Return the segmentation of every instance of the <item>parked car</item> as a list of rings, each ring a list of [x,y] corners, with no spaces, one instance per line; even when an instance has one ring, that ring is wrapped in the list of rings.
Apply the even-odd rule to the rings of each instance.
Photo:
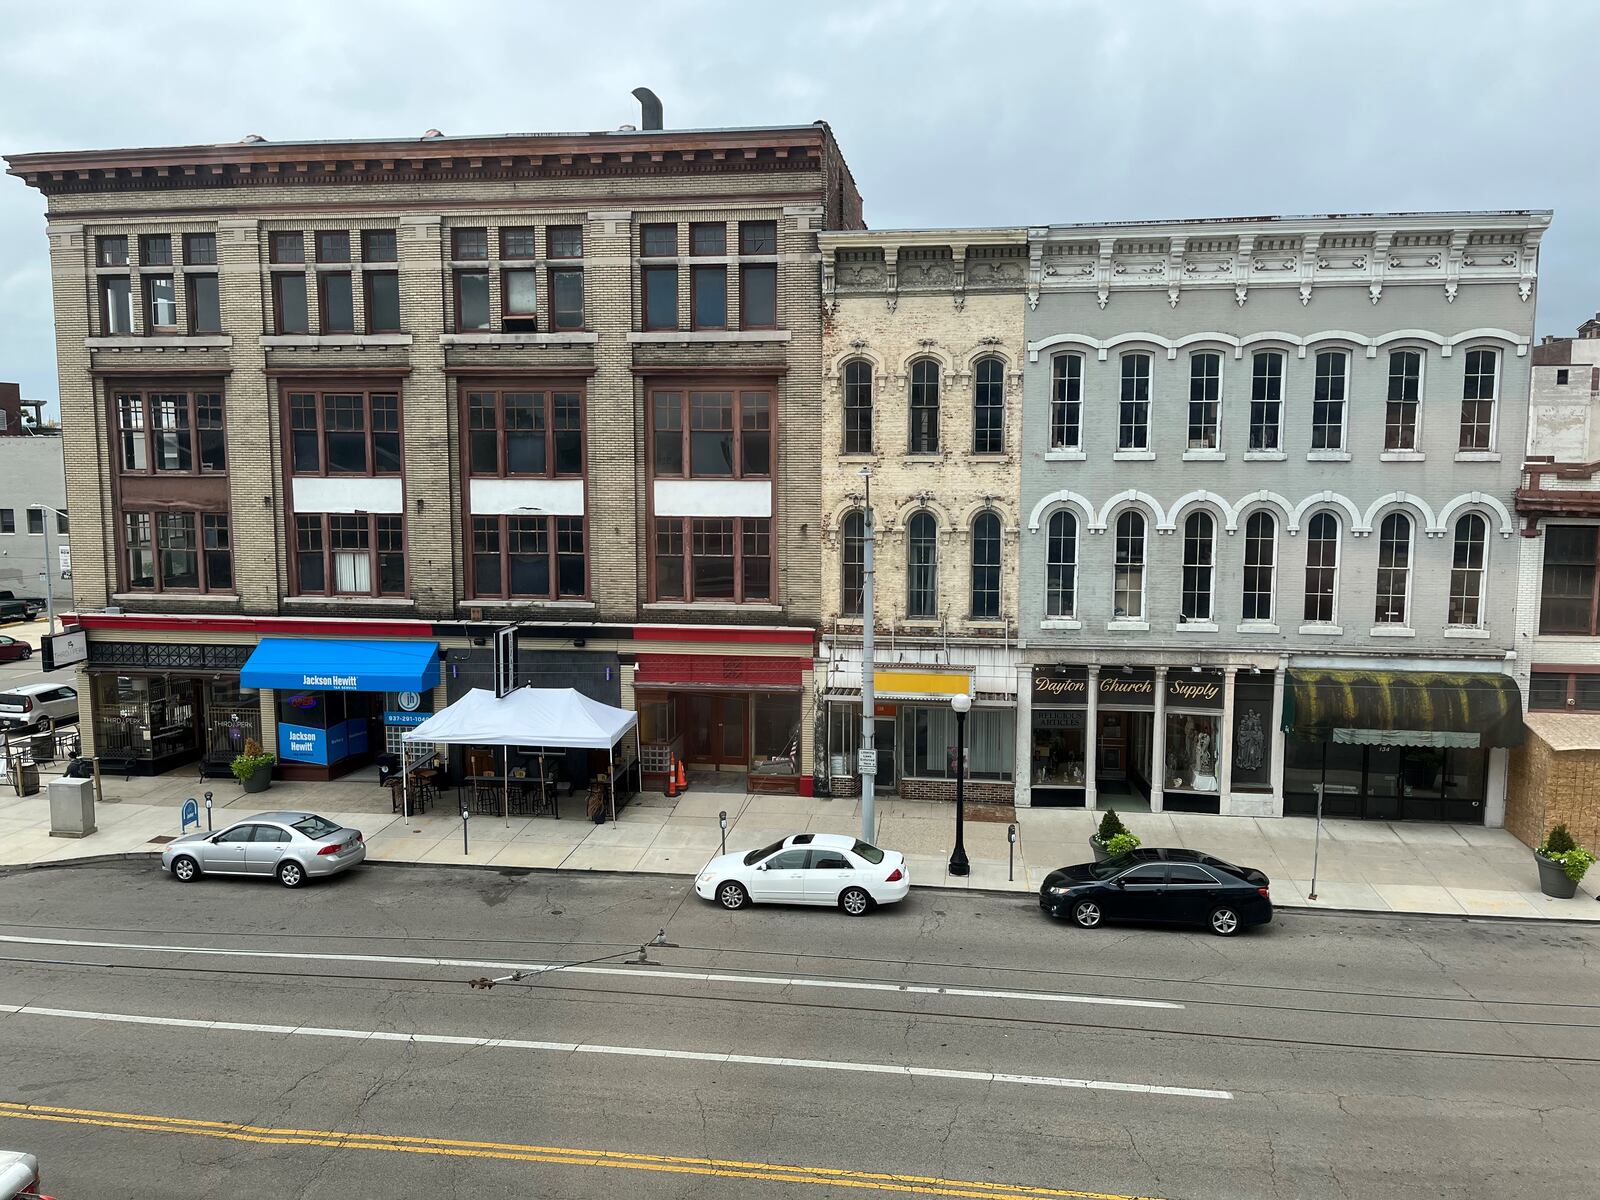
[[[13,620],[35,620],[45,609],[46,603],[43,597],[18,597],[10,589],[0,589],[0,621]]]
[[[14,1151],[0,1150],[0,1200],[51,1200],[41,1192],[38,1158],[31,1154]]]
[[[79,719],[77,691],[73,688],[53,683],[36,683],[23,685],[0,693],[0,725],[13,734],[50,732],[56,725],[76,723]]]
[[[161,857],[162,867],[181,882],[191,882],[204,874],[274,877],[285,887],[298,888],[310,878],[330,876],[352,868],[365,860],[366,848],[362,833],[308,812],[276,811],[255,814],[214,833],[193,833],[179,837],[165,847]]]
[[[731,853],[711,858],[695,881],[695,892],[704,899],[714,899],[726,909],[737,910],[752,902],[836,906],[849,915],[861,916],[876,906],[904,900],[910,888],[909,871],[903,855],[845,835],[801,833],[748,853]]]
[[[0,661],[19,661],[31,658],[34,652],[34,647],[28,642],[8,636],[0,635]]]
[[[1273,917],[1268,878],[1259,870],[1239,867],[1194,851],[1140,848],[1099,863],[1087,863],[1061,868],[1047,875],[1039,893],[1039,905],[1049,916],[1069,918],[1082,928],[1094,928],[1109,920],[1203,925],[1219,936],[1231,936],[1248,926],[1269,923]]]

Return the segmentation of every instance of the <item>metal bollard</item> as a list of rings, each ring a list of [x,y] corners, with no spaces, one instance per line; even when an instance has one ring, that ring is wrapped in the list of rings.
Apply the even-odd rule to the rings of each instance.
[[[1013,823],[1008,826],[1008,881],[1014,881],[1014,863],[1015,847],[1017,840],[1017,826]]]

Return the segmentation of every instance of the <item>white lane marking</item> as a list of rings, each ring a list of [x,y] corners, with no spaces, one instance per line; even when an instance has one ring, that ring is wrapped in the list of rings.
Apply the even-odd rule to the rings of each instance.
[[[254,1033],[361,1041],[385,1041],[563,1053],[652,1058],[721,1064],[872,1074],[994,1084],[1004,1084],[1231,1101],[1233,1093],[1223,1090],[1047,1076],[837,1060],[796,1058],[598,1044],[363,1030],[194,1019],[62,1009],[30,1005],[0,1005],[0,1014],[157,1026],[218,1032]]]
[[[638,978],[659,978],[704,982],[961,997],[968,998],[1014,1000],[1178,1010],[1187,1006],[1177,1002],[1118,997],[967,988],[937,985],[907,984],[804,977],[777,977],[694,971],[538,963],[521,963],[426,957],[299,952],[275,952],[236,948],[218,948],[89,941],[0,935],[0,943],[233,957],[445,967],[518,971],[531,974],[555,972]]]

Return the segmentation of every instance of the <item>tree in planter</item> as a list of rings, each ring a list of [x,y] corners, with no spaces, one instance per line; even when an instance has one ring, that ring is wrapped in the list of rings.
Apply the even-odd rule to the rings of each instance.
[[[1552,828],[1536,853],[1560,865],[1567,876],[1575,884],[1580,881],[1596,860],[1596,855],[1577,845],[1566,825],[1562,823]]]
[[[1095,839],[1103,846],[1108,846],[1114,837],[1129,833],[1115,810],[1107,809],[1102,818]]]
[[[253,738],[247,738],[241,752],[232,760],[231,767],[232,773],[241,784],[248,785],[258,771],[265,772],[269,780],[271,770],[276,761],[275,754],[268,752]]]

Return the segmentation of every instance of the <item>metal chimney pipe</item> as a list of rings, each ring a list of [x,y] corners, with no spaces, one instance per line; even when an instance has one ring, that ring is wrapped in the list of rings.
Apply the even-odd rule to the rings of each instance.
[[[663,113],[661,101],[648,87],[635,88],[631,94],[641,103],[641,128],[646,131],[663,129]]]

